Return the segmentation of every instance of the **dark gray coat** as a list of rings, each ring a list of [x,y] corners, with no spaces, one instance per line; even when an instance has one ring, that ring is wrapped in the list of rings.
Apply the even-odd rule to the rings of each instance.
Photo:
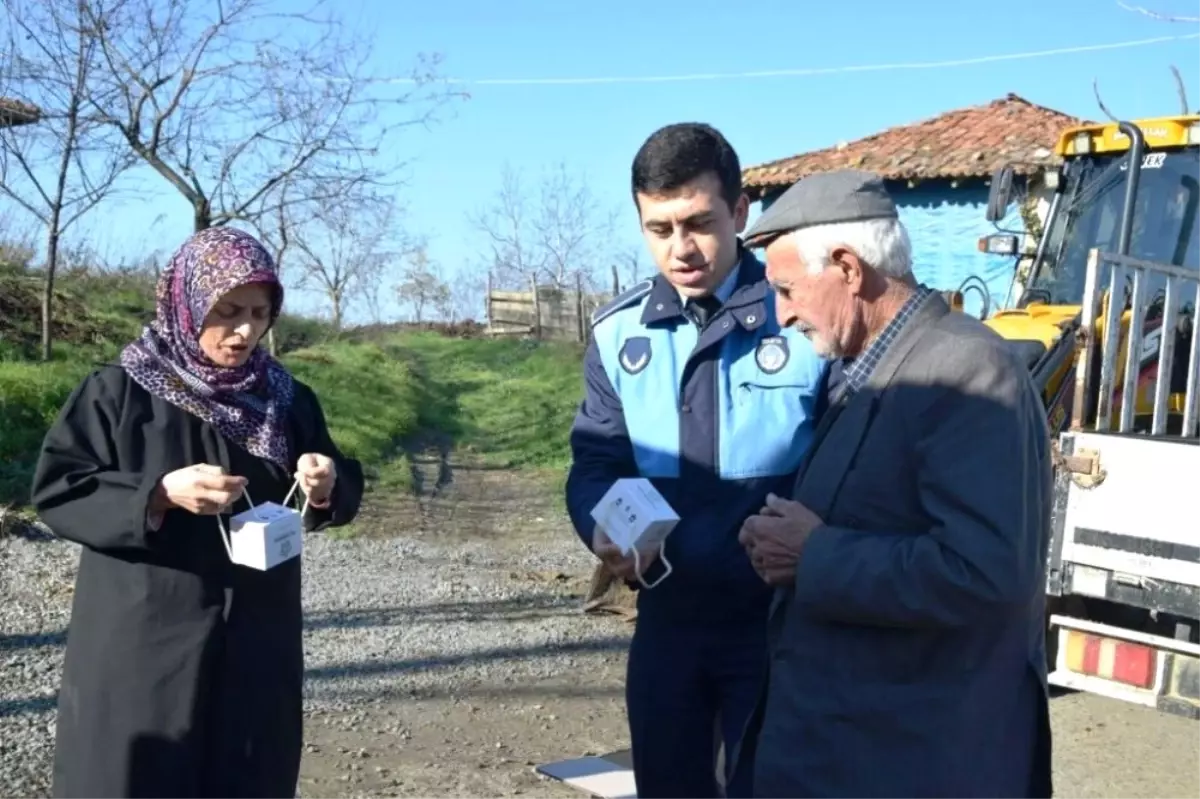
[[[951,312],[939,297],[927,301],[886,354],[866,385],[832,412],[799,476],[794,495],[827,523],[812,533],[801,554],[793,588],[778,591],[772,608],[770,676],[763,698],[739,748],[738,768],[753,768],[756,796],[774,797],[1050,797],[1050,739],[1044,647],[1044,575],[1052,485],[1045,414],[1022,365],[1011,357],[1004,341],[974,318]]]

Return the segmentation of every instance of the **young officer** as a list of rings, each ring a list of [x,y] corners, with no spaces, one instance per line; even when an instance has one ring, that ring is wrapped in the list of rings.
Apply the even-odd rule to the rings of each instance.
[[[616,575],[638,588],[633,556],[624,557],[594,523],[590,513],[618,477],[648,477],[680,517],[662,552],[672,570],[660,584],[665,569],[656,552],[640,553],[641,578],[637,622],[628,658],[626,698],[638,797],[718,797],[714,732],[716,725],[726,752],[732,751],[761,689],[767,651],[766,616],[772,590],[757,576],[737,538],[742,521],[760,510],[769,491],[790,497],[791,481],[806,451],[827,390],[828,366],[797,331],[780,329],[763,265],[738,240],[749,213],[737,155],[721,133],[704,124],[674,124],[658,130],[645,141],[632,163],[632,190],[643,234],[660,274],[621,294],[592,316],[593,334],[585,359],[585,395],[570,433],[573,458],[566,489],[567,506],[579,536]],[[726,796],[750,796],[750,785],[728,784]]]

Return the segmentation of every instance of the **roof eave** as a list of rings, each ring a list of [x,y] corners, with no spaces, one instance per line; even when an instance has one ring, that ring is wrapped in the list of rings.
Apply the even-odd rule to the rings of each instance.
[[[0,127],[10,128],[35,124],[41,120],[41,110],[36,106],[5,98],[0,98]]]
[[[876,172],[884,181],[946,181],[991,180],[995,169],[925,174],[918,172]],[[743,176],[743,191],[753,203],[774,190],[783,190],[804,178],[823,170],[817,170],[799,175],[795,180],[770,177],[759,178]],[[1034,176],[1059,165],[1062,160],[1057,158],[1034,162],[1014,161],[1007,164],[1012,167],[1014,174],[1023,177]]]

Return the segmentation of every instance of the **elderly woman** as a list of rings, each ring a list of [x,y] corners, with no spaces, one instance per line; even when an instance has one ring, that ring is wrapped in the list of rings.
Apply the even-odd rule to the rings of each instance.
[[[98,368],[73,392],[46,437],[31,491],[36,510],[53,532],[82,546],[59,701],[53,790],[56,796],[294,797],[301,758],[303,676],[301,558],[294,557],[264,571],[233,563],[224,543],[222,515],[245,511],[251,501],[285,503],[294,483],[302,490],[304,528],[311,531],[348,523],[357,512],[362,490],[362,466],[341,454],[331,439],[317,396],[257,345],[280,314],[283,291],[270,255],[254,237],[229,227],[197,232],[175,254],[158,283],[156,320],[121,353],[120,364]]]

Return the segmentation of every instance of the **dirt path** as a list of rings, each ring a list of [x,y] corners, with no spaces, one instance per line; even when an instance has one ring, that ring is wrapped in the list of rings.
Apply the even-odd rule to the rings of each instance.
[[[503,546],[506,541],[525,542],[553,531],[561,531],[566,522],[562,498],[549,480],[508,468],[488,464],[471,454],[455,450],[448,436],[429,434],[401,448],[408,462],[412,485],[410,490],[374,494],[360,515],[356,528],[369,536],[380,537],[403,535],[443,541],[488,540]]]
[[[435,686],[414,686],[396,679],[380,696],[334,709],[314,709],[308,712],[301,789],[303,796],[579,796],[574,790],[534,774],[534,766],[561,758],[604,753],[626,744],[623,689],[625,656],[619,641],[631,628],[617,618],[586,615],[580,609],[591,575],[578,557],[561,568],[546,568],[544,553],[574,549],[560,496],[550,481],[480,464],[478,460],[452,450],[446,441],[434,438],[407,450],[413,471],[413,491],[374,498],[356,523],[359,539],[336,542],[342,548],[386,541],[419,542],[441,557],[471,561],[474,581],[499,580],[511,598],[455,607],[449,614],[467,637],[489,626],[500,644],[510,637],[512,652],[484,650],[444,673]],[[532,635],[552,638],[551,652],[530,653],[515,643]],[[555,664],[537,665],[553,655]]]

